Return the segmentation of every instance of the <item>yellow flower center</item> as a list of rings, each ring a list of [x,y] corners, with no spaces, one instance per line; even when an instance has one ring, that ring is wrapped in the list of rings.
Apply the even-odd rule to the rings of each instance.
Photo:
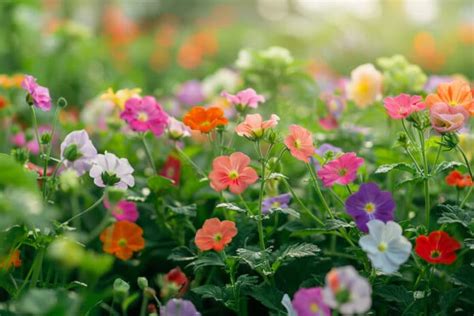
[[[457,106],[458,104],[459,103],[455,100],[450,100],[448,104],[451,106]]]
[[[374,212],[375,210],[375,205],[372,203],[367,203],[364,208],[366,212],[370,214]]]
[[[124,238],[122,238],[118,240],[118,246],[123,248],[124,247],[127,245],[127,240]]]
[[[279,208],[281,206],[280,202],[276,201],[272,203],[272,208]]]
[[[318,304],[314,303],[312,303],[311,302],[310,309],[312,313],[316,313],[319,312],[319,308]]]
[[[357,84],[356,89],[359,94],[367,94],[369,92],[370,86],[368,80],[362,80]]]
[[[218,242],[222,240],[222,234],[218,233],[214,235],[214,239],[217,243]]]
[[[142,122],[144,122],[148,120],[148,114],[145,112],[138,112],[137,119]]]
[[[229,175],[228,175],[231,180],[235,180],[239,177],[239,173],[235,170],[231,170],[229,173]]]
[[[302,144],[301,145],[301,141],[300,139],[296,139],[294,142],[294,145],[296,149],[300,149]]]
[[[379,247],[377,247],[380,252],[385,252],[387,250],[388,246],[385,242],[381,242],[378,246]]]

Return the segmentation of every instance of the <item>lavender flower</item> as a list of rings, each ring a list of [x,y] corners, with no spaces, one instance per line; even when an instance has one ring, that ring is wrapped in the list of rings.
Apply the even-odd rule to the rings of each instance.
[[[179,299],[172,299],[167,302],[168,303],[160,308],[160,315],[163,316],[199,316],[201,315],[196,309],[192,302],[187,300]]]
[[[48,88],[39,85],[34,77],[27,74],[21,84],[22,88],[27,91],[34,105],[43,111],[49,111],[52,105],[51,103],[51,99]]]
[[[68,134],[63,141],[60,146],[61,152],[61,159],[64,159],[64,164],[66,168],[70,168],[75,170],[79,176],[80,176],[89,171],[92,165],[92,161],[97,155],[97,151],[89,138],[88,133],[84,130],[80,130],[78,131],[74,131]]]
[[[202,91],[202,87],[200,82],[196,80],[191,80],[182,84],[178,91],[176,96],[178,100],[181,104],[188,105],[195,105],[204,102],[204,96]]]
[[[380,190],[377,184],[373,183],[365,183],[360,186],[359,191],[351,195],[346,201],[345,206],[347,211],[354,219],[358,228],[362,231],[367,233],[368,231],[367,223],[371,220],[376,219],[386,222],[393,220],[393,212],[395,208],[395,203],[390,192]]]
[[[134,170],[130,165],[126,158],[119,158],[115,155],[111,153],[105,153],[105,155],[101,154],[97,155],[90,170],[89,175],[94,179],[94,183],[99,187],[112,186],[122,189],[127,189],[128,186],[132,187],[135,183],[134,178],[132,174]]]
[[[314,288],[302,288],[298,290],[295,294],[293,298],[292,304],[295,311],[298,316],[327,316],[331,315],[330,308],[324,303],[322,293],[322,287],[316,287]]]
[[[291,199],[291,195],[289,193],[285,193],[277,196],[266,198],[266,199],[262,201],[262,213],[264,214],[268,214],[271,208],[278,208],[285,209],[289,207],[289,203]]]

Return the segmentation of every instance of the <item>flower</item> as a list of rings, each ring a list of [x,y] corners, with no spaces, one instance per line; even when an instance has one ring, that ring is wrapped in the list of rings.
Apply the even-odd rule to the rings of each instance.
[[[12,267],[13,267],[17,268],[21,266],[22,262],[20,258],[20,252],[18,249],[14,249],[16,250],[11,251],[6,257],[0,258],[0,272],[3,270],[8,270]]]
[[[315,149],[313,145],[312,134],[306,129],[298,125],[289,125],[290,134],[285,138],[284,142],[290,151],[291,155],[297,159],[305,162],[309,162],[309,158],[313,155]]]
[[[291,198],[291,194],[287,193],[276,196],[267,198],[266,199],[262,201],[262,213],[266,214],[270,212],[270,210],[275,208],[286,209],[290,206],[289,205]]]
[[[46,88],[37,84],[36,79],[32,76],[26,75],[23,80],[21,84],[22,88],[27,91],[31,100],[34,105],[43,111],[49,111],[52,107],[50,94],[48,88]]]
[[[171,180],[172,180],[174,185],[179,185],[181,172],[181,161],[173,155],[169,155],[161,171],[160,170],[160,175]]]
[[[388,97],[384,99],[384,106],[388,114],[391,118],[396,120],[403,119],[415,112],[421,111],[425,108],[425,104],[422,101],[422,97],[417,95],[411,96],[403,93],[395,97]]]
[[[112,186],[123,189],[127,189],[128,186],[132,187],[135,183],[134,178],[132,174],[134,170],[130,165],[126,158],[119,158],[115,155],[111,153],[105,153],[105,155],[101,154],[97,155],[89,172],[89,175],[94,179],[94,183],[99,187]]]
[[[355,269],[351,266],[343,266],[345,267],[333,268],[326,276],[326,284],[323,290],[323,299],[326,304],[333,309],[338,309],[343,314],[361,314],[366,312],[370,309],[372,301],[371,298],[372,289],[368,281],[359,275]]]
[[[457,131],[462,128],[469,118],[469,115],[465,108],[461,106],[450,106],[445,103],[438,103],[430,107],[430,118],[433,129],[434,129],[440,133],[444,133]]]
[[[122,110],[124,109],[126,101],[131,98],[138,98],[140,97],[141,89],[137,88],[129,89],[121,89],[114,92],[112,88],[109,88],[105,93],[100,96],[101,99],[104,100],[112,102],[113,104],[117,106]]]
[[[188,137],[192,134],[191,133],[188,127],[183,123],[172,117],[170,117],[169,116],[166,130],[169,137],[173,140],[180,140],[181,138]]]
[[[164,277],[159,279],[160,283],[161,290],[160,295],[162,297],[168,297],[173,296],[177,294],[179,296],[183,296],[186,292],[188,288],[189,284],[189,280],[185,274],[181,270],[178,266],[169,271]]]
[[[2,96],[0,94],[0,110],[1,110],[7,106],[8,104],[8,100]]]
[[[460,243],[455,239],[449,236],[446,232],[442,231],[432,231],[428,236],[424,235],[421,235],[416,238],[415,251],[421,258],[430,263],[437,264],[442,264],[449,265],[453,263],[456,259],[456,255],[455,251],[461,248]]]
[[[237,229],[234,222],[226,220],[221,222],[218,218],[210,218],[212,219],[207,219],[201,229],[198,230],[195,237],[195,242],[197,246],[200,250],[205,251],[213,249],[218,252],[222,251],[226,245],[230,243],[237,234]]]
[[[108,199],[104,199],[103,203],[105,208],[109,210],[114,217],[119,221],[125,221],[134,222],[139,218],[139,214],[136,203],[131,201],[123,200],[119,201],[119,202],[112,205]]]
[[[118,258],[122,260],[127,260],[131,258],[134,252],[138,252],[144,248],[145,242],[142,236],[143,232],[142,228],[133,222],[125,221],[119,221],[106,228],[100,235],[100,239],[103,244],[103,248],[104,252],[115,255]]]
[[[346,185],[352,182],[356,179],[358,168],[364,163],[364,159],[358,157],[354,152],[350,152],[344,154],[337,158],[329,162],[322,167],[317,173],[323,182],[324,186],[328,187],[332,186],[337,183],[337,184]]]
[[[359,243],[361,247],[367,254],[372,263],[373,267],[387,274],[391,274],[399,270],[400,265],[407,261],[410,255],[412,247],[411,243],[402,234],[402,229],[400,225],[392,221],[385,223],[375,218],[367,223],[369,234],[360,238]]]
[[[61,159],[64,159],[64,164],[66,168],[70,168],[76,171],[79,176],[80,176],[89,171],[92,165],[93,160],[97,155],[97,151],[93,144],[89,138],[89,136],[85,130],[80,130],[78,131],[74,131],[68,134],[60,145],[61,153],[60,155]]]
[[[177,93],[176,96],[178,100],[181,104],[187,105],[191,105],[200,103],[204,101],[204,97],[201,85],[199,81],[195,80],[191,80],[182,84]]]
[[[278,64],[282,64],[287,65],[291,64],[294,60],[289,50],[285,48],[277,46],[273,46],[263,50],[259,53],[260,57],[271,61]]]
[[[227,101],[242,110],[248,107],[253,108],[257,108],[259,103],[265,102],[264,96],[258,95],[254,89],[250,88],[238,92],[235,96],[224,91],[220,94],[227,99]]]
[[[364,64],[359,66],[351,72],[351,81],[348,83],[347,88],[348,98],[354,101],[357,106],[364,108],[371,104],[381,97],[382,89],[382,81],[383,77],[381,73],[371,64]]]
[[[156,101],[154,97],[146,96],[140,99],[135,97],[128,99],[125,103],[124,111],[120,113],[120,118],[126,121],[132,130],[139,132],[144,132],[148,130],[152,131],[154,135],[158,137],[162,135],[168,122],[168,115],[162,108],[160,104]]]
[[[470,87],[468,83],[462,80],[457,80],[447,83],[442,83],[438,85],[437,92],[433,94],[429,94],[426,99],[426,105],[430,108],[435,105],[439,103],[444,103],[448,105],[453,107],[460,106],[464,108],[471,116],[474,116],[474,98],[471,91]]]
[[[313,288],[301,288],[295,293],[292,301],[292,305],[298,316],[330,316],[331,314],[330,308],[324,303],[322,295],[322,287],[315,287]]]
[[[226,125],[228,122],[224,115],[222,109],[215,107],[211,107],[207,109],[203,107],[199,106],[195,106],[184,116],[183,121],[185,125],[189,126],[192,130],[196,130],[204,133],[208,133],[212,130],[218,126]]]
[[[386,222],[393,220],[394,215],[395,203],[390,192],[385,191],[381,191],[377,184],[373,183],[365,183],[360,186],[359,191],[353,194],[346,200],[345,205],[347,211],[354,219],[359,229],[367,234],[368,228],[367,223],[372,220],[377,219]]]
[[[201,315],[196,309],[192,302],[187,300],[179,299],[174,298],[168,301],[166,305],[160,307],[160,315],[163,316],[199,316]]]
[[[473,185],[473,182],[469,174],[462,175],[459,171],[455,170],[454,170],[448,174],[445,179],[446,183],[450,186],[455,186],[459,188],[469,187]]]
[[[210,98],[215,97],[219,92],[223,90],[230,91],[234,91],[239,83],[240,78],[238,73],[232,70],[225,68],[221,68],[211,75],[206,77],[202,82],[202,90],[205,97]]]
[[[248,156],[240,152],[236,152],[228,156],[220,156],[214,159],[212,166],[212,170],[209,175],[209,179],[211,180],[211,187],[218,192],[222,191],[228,187],[231,192],[235,194],[240,194],[249,186],[257,181],[258,177],[257,173],[253,168],[249,167],[250,159]]]
[[[97,97],[86,104],[82,110],[80,116],[80,120],[85,123],[87,129],[90,133],[94,132],[103,131],[107,130],[109,122],[114,122],[119,119],[115,117],[115,106],[113,103],[104,101]]]
[[[235,131],[240,136],[244,136],[248,138],[257,139],[262,137],[267,129],[274,127],[277,125],[280,118],[276,115],[272,114],[269,120],[263,121],[263,120],[260,114],[248,114],[243,122],[236,126]]]

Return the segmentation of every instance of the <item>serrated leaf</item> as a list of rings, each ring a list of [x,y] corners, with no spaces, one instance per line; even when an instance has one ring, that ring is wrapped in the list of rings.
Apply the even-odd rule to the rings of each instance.
[[[269,253],[268,250],[262,251],[255,251],[243,248],[240,248],[236,251],[239,258],[246,263],[254,270],[261,270],[268,266],[269,257]]]
[[[438,174],[442,173],[447,170],[455,168],[464,165],[460,162],[454,161],[444,161],[439,164],[436,167],[433,171],[433,174]]]
[[[291,208],[272,208],[268,211],[271,213],[279,212],[285,214],[293,216],[297,218],[300,218],[300,213],[295,210]]]
[[[152,191],[156,192],[168,189],[172,187],[173,187],[173,181],[165,177],[158,175],[154,175],[156,176],[149,177],[147,181],[148,186]]]
[[[178,261],[188,261],[193,260],[197,258],[197,255],[191,251],[188,247],[183,246],[179,246],[181,247],[174,248],[171,253],[168,257],[169,260]]]
[[[465,265],[457,269],[457,270],[452,277],[452,279],[456,284],[460,284],[464,286],[466,286],[472,289],[474,289],[474,267],[473,267],[469,265]]]
[[[461,209],[461,208],[455,205],[443,204],[436,206],[441,209],[442,213],[438,221],[439,224],[446,224],[457,223],[462,225],[467,228],[470,228],[473,223],[474,225],[474,211]]]
[[[299,244],[292,244],[287,247],[283,250],[281,255],[278,258],[278,260],[284,260],[287,258],[299,258],[303,257],[316,255],[320,250],[321,249],[317,246],[313,244],[307,243],[301,243]]]
[[[278,179],[289,179],[288,177],[280,173],[271,173],[267,178],[267,180]]]
[[[220,287],[214,285],[208,284],[209,285],[205,285],[197,287],[192,289],[193,292],[203,297],[204,298],[211,298],[217,301],[226,301],[228,298],[226,291],[224,290]]]
[[[463,291],[459,288],[455,288],[450,290],[443,293],[442,294],[439,301],[439,305],[441,309],[442,310],[446,312],[448,311],[451,306],[452,306],[459,296]]]
[[[282,312],[286,312],[281,304],[282,296],[283,298],[283,293],[276,288],[265,283],[263,285],[257,286],[252,287],[248,294],[265,306],[275,311]]]
[[[236,211],[245,213],[248,211],[246,210],[241,208],[235,204],[233,203],[221,203],[217,205],[216,204],[216,208],[224,208],[232,211]]]
[[[383,174],[396,170],[404,171],[408,172],[412,174],[416,174],[416,169],[411,164],[405,163],[401,162],[403,163],[385,164],[384,164],[378,167],[374,172],[376,174]]]
[[[196,259],[196,260],[187,265],[187,267],[192,267],[195,271],[201,268],[208,266],[214,266],[225,267],[225,264],[222,259],[217,253],[213,252],[207,252],[202,254]]]
[[[386,284],[387,285],[383,285],[375,287],[374,292],[376,295],[381,297],[390,302],[395,302],[399,303],[404,307],[408,306],[413,300],[413,294],[404,287],[403,286]]]
[[[189,205],[177,205],[175,206],[171,205],[167,205],[168,208],[173,212],[177,214],[179,214],[194,217],[196,216],[196,211],[197,207],[196,204],[193,204]]]

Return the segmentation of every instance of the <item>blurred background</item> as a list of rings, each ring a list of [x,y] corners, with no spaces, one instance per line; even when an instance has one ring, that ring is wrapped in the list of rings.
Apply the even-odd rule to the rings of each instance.
[[[305,60],[304,67],[310,73],[326,73],[346,75],[359,64],[374,61],[377,57],[403,53],[411,63],[419,64],[427,74],[451,75],[460,73],[472,80],[474,76],[474,2],[470,0],[243,0],[236,1],[194,0],[1,0],[0,5],[0,74],[28,73],[37,77],[39,82],[50,88],[53,98],[66,97],[71,105],[79,107],[108,88],[141,87],[144,94],[154,94],[161,97],[175,94],[180,84],[191,79],[201,80],[221,67],[233,67],[241,48],[261,49],[276,45],[288,48],[295,57]]]

